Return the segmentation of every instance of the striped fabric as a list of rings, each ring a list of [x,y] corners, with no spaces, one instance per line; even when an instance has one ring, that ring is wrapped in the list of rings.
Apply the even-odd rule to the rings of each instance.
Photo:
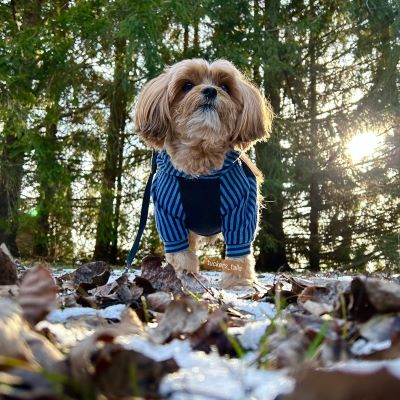
[[[207,175],[195,178],[175,169],[166,150],[159,152],[157,159],[158,170],[154,178],[151,192],[155,210],[156,225],[160,236],[164,244],[166,253],[178,252],[188,248],[188,230],[185,223],[186,216],[183,207],[178,179],[180,177],[203,180],[212,179],[218,179],[220,192],[219,206],[220,214],[220,230],[223,234],[226,246],[226,257],[239,257],[251,253],[251,245],[253,241],[258,219],[257,189],[256,178],[250,170],[239,158],[240,152],[230,149],[227,154],[222,168],[214,171]],[[207,201],[203,206],[208,207]]]

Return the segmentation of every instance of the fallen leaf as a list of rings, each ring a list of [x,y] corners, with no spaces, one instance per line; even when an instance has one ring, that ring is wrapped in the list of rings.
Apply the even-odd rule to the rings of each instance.
[[[35,363],[32,351],[27,344],[22,338],[22,333],[28,329],[28,324],[23,318],[21,309],[17,303],[9,299],[1,298],[0,301],[0,356],[8,357],[22,360],[26,360],[30,362]]]
[[[25,360],[31,365],[37,366],[39,365],[50,370],[54,370],[57,364],[65,358],[58,349],[47,339],[33,330],[22,317],[22,311],[16,303],[6,299],[0,299],[0,356],[8,357],[21,360]]]
[[[384,400],[398,400],[400,389],[400,380],[396,378],[384,368],[375,372],[367,373],[358,373],[336,370],[331,371],[315,370],[306,369],[298,374],[294,391],[290,394],[278,396],[278,400]]]
[[[54,385],[48,381],[40,370],[30,370],[26,368],[14,368],[6,370],[8,372],[0,372],[0,399],[19,400],[55,400],[60,399],[54,389]],[[71,398],[67,397],[63,398],[67,400]]]
[[[12,285],[16,283],[17,279],[17,271],[16,266],[11,257],[1,248],[0,249],[0,285]],[[4,245],[3,243],[2,246]]]
[[[41,367],[53,372],[57,371],[57,367],[64,358],[63,354],[56,348],[54,344],[49,341],[48,339],[32,330],[26,330],[22,332],[21,337],[27,344],[32,352],[34,358],[38,363]]]
[[[136,312],[129,307],[128,307],[121,313],[121,320],[117,327],[120,333],[125,335],[129,334],[133,334],[144,335],[145,333],[144,326],[142,322],[138,316]]]
[[[169,264],[163,267],[164,258],[156,256],[148,256],[143,259],[141,266],[141,277],[147,279],[155,289],[173,293],[177,294],[182,292],[182,283],[177,276],[173,267]]]
[[[42,265],[38,265],[29,270],[24,274],[20,288],[20,292],[18,297],[18,301],[23,311],[24,318],[32,325],[33,325],[45,318],[50,311],[56,306],[56,298],[58,289],[52,276],[48,269]]]
[[[171,294],[163,291],[159,291],[154,293],[150,294],[146,297],[146,300],[148,308],[154,311],[159,312],[165,312],[166,309],[172,300],[172,298]]]
[[[236,350],[233,348],[232,343],[223,328],[223,326],[227,326],[228,320],[228,316],[226,312],[226,307],[215,310],[212,314],[210,314],[206,322],[198,329],[190,335],[189,339],[193,350],[202,351],[209,353],[214,346],[220,355],[224,355],[237,356]]]
[[[333,306],[328,304],[323,303],[319,303],[315,301],[307,300],[302,304],[303,308],[309,312],[311,314],[315,316],[321,316],[321,315],[329,313],[333,311]]]
[[[297,296],[298,296],[294,291],[290,290],[283,289],[283,283],[282,283],[279,278],[265,294],[263,297],[265,297],[269,298],[271,302],[276,302],[278,298],[281,302],[283,300],[285,304],[289,304],[294,303],[297,301]]]
[[[87,263],[81,266],[75,271],[74,278],[74,283],[80,288],[87,292],[87,291],[96,287],[105,285],[108,281],[111,274],[111,268],[106,262],[101,261]]]
[[[376,310],[383,313],[400,311],[400,285],[392,281],[377,279],[362,277],[358,277],[353,280],[352,284],[352,288],[355,286],[362,285],[365,287],[366,293],[371,303]]]
[[[118,328],[99,331],[84,340],[71,350],[69,357],[72,377],[79,387],[84,388],[86,392],[94,392],[105,395],[109,399],[120,399],[131,396],[142,396],[148,398],[157,396],[159,383],[166,373],[177,371],[177,364],[171,360],[157,362],[135,351],[125,349],[119,344],[114,342],[119,334]]]
[[[134,300],[138,300],[142,295],[144,290],[133,282],[129,282],[127,274],[124,274],[116,280],[117,283],[116,294],[119,300],[124,303],[128,303]]]
[[[177,371],[178,367],[175,361],[171,359],[161,362],[157,362],[150,358],[140,353],[133,350],[127,350],[116,344],[107,343],[104,347],[97,352],[93,357],[93,365],[95,369],[94,378],[95,385],[99,392],[109,399],[114,399],[133,398],[143,398],[150,399],[159,397],[159,384],[165,375]]]
[[[134,280],[134,283],[139,287],[143,289],[143,295],[146,296],[149,294],[155,293],[157,291],[156,290],[152,285],[149,280],[148,280],[145,278],[140,276],[136,276]]]
[[[374,315],[377,311],[373,304],[371,302],[368,295],[367,290],[362,280],[358,278],[354,278],[351,284],[349,291],[344,294],[344,298],[346,303],[347,313],[349,319],[354,320],[361,322],[365,322]],[[342,311],[338,309],[338,313],[342,313]]]
[[[157,327],[152,332],[152,338],[161,343],[178,336],[182,334],[189,334],[195,331],[207,320],[208,312],[208,308],[207,303],[193,300],[190,296],[182,295],[181,297],[173,301],[169,304],[161,318]]]

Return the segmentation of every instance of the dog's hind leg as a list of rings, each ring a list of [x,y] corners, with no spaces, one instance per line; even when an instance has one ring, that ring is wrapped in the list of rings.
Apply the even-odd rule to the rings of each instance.
[[[255,260],[253,255],[250,254],[245,256],[235,258],[233,257],[227,257],[227,259],[238,261],[243,264],[243,269],[241,275],[226,272],[222,273],[221,278],[219,284],[221,288],[226,289],[232,289],[236,287],[243,289],[244,288],[252,288],[253,284],[257,282],[255,270]]]

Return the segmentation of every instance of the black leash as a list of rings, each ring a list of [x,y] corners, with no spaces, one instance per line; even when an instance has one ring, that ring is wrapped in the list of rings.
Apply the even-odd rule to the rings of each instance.
[[[153,150],[152,154],[151,163],[151,169],[146,185],[143,198],[139,225],[138,232],[134,242],[126,260],[126,267],[124,273],[128,272],[135,257],[137,253],[140,243],[141,238],[147,222],[148,214],[150,199],[151,189],[153,177],[157,169],[157,165],[156,160],[158,153],[157,151]]]

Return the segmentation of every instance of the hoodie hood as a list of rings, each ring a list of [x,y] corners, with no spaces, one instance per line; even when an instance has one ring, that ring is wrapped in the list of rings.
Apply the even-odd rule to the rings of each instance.
[[[187,178],[192,179],[201,179],[216,178],[224,174],[229,171],[232,167],[240,162],[239,158],[241,153],[237,151],[230,148],[227,153],[225,158],[223,167],[219,169],[213,171],[206,175],[202,175],[198,177],[186,174],[182,171],[178,171],[173,165],[169,156],[165,149],[158,153],[156,161],[158,166],[159,170],[166,174],[174,176]]]

